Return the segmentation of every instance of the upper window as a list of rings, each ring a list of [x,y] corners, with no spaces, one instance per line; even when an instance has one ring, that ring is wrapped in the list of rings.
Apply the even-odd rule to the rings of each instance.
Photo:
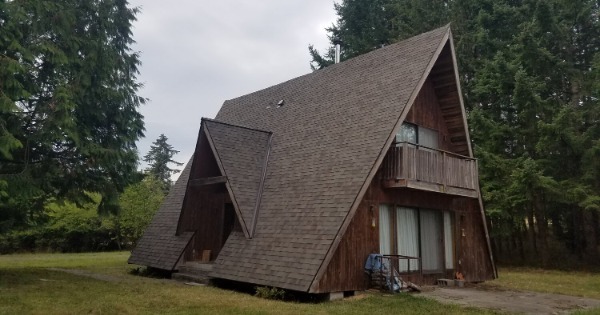
[[[412,124],[408,123],[403,123],[397,135],[396,136],[396,142],[406,142],[413,143],[417,144],[418,139],[417,134],[417,125]]]
[[[420,145],[434,149],[438,149],[438,132],[435,130],[427,128],[410,123],[403,123],[401,126],[399,131],[396,136],[396,142],[407,142]]]

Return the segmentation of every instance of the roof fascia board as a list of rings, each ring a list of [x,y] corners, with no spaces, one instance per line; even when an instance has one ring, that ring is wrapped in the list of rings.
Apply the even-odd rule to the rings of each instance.
[[[463,99],[461,86],[459,76],[457,63],[457,59],[455,53],[452,34],[450,30],[449,41],[450,45],[455,77],[463,121],[464,129],[468,148],[470,157],[474,157],[472,147],[468,125],[466,117],[466,112]],[[479,181],[477,183],[477,189],[480,212],[482,218],[482,222],[485,234],[489,258],[493,269],[494,277],[497,278],[498,276],[496,265],[493,256],[487,223],[481,193]],[[477,167],[478,169],[478,163],[476,163]]]
[[[181,259],[181,258],[186,251],[186,250],[190,243],[193,237],[195,236],[196,232],[197,231],[193,231],[189,237],[189,238],[185,246],[184,245],[184,250],[182,250],[174,264],[170,267],[171,272],[172,271],[176,268],[178,263]]]
[[[466,140],[468,148],[469,156],[473,158],[473,153],[472,148],[468,126],[466,116],[466,112],[464,104],[462,92],[459,75],[458,71],[457,60],[454,49],[453,39],[451,31],[449,29],[449,36],[450,50],[452,59],[457,90],[463,123],[465,135],[466,135]]]
[[[318,289],[318,285],[334,255],[364,196],[385,156],[389,147],[401,125],[408,113],[437,60],[446,43],[448,42],[450,34],[450,29],[448,23],[446,34],[444,35],[425,70],[421,78],[414,89],[408,101],[388,138],[380,152],[366,179],[354,200],[352,205],[341,226],[337,233],[335,238],[319,268],[309,287],[308,293],[313,293]]]
[[[267,168],[270,155],[273,135],[274,134],[270,133],[267,146],[267,150],[264,163],[263,165],[263,169],[260,182],[259,189],[257,193],[255,204],[254,213],[252,221],[251,231],[250,238],[254,237],[257,223],[258,219],[258,215],[262,198],[267,171]]]
[[[227,181],[225,184],[229,194],[232,200],[236,213],[241,224],[242,229],[246,238],[250,239],[250,234],[248,228],[240,210],[239,206],[232,189],[230,183],[222,163],[221,159],[217,151],[212,138],[208,128],[204,123],[203,127],[203,131],[206,135],[208,140],[209,145],[213,153],[216,158],[217,163],[222,174],[227,177]]]
[[[201,120],[200,130],[199,128],[198,136],[194,152],[191,158],[187,163],[192,163],[190,167],[190,172],[189,172],[184,195],[182,202],[179,216],[175,234],[180,236],[181,232],[180,229],[182,222],[183,214],[187,199],[187,194],[189,187],[190,180],[194,171],[196,166],[195,164],[196,156],[195,152],[197,152],[200,142],[202,134],[203,123]]]
[[[487,225],[486,217],[480,188],[479,181],[477,181],[478,203],[482,220],[486,241],[488,251],[488,255],[492,268],[494,279],[498,279],[498,274],[496,265],[493,257],[493,253]],[[476,159],[476,166],[478,169],[478,163]]]

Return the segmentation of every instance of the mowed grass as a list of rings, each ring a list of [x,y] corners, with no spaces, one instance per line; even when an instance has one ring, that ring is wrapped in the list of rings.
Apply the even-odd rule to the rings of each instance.
[[[486,285],[497,286],[503,288],[515,290],[524,290],[548,293],[562,294],[576,296],[591,298],[600,299],[600,273],[595,273],[572,271],[547,270],[531,268],[501,268],[499,271],[499,279],[486,283]]]
[[[115,252],[111,253],[67,254],[24,254],[0,256],[0,314],[206,314],[393,314],[397,313],[410,314],[493,314],[492,311],[442,304],[415,295],[401,294],[394,295],[370,294],[340,301],[311,304],[266,300],[242,293],[210,287],[201,287],[189,286],[169,280],[152,279],[129,275],[127,271],[133,267],[126,264],[129,252]],[[67,268],[84,270],[98,274],[109,275],[114,282],[104,281],[57,271],[51,271],[46,268]]]

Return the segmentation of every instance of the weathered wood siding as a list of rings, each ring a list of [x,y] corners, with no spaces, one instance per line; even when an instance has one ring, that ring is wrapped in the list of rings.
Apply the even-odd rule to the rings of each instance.
[[[456,215],[455,219],[456,223],[457,241],[456,248],[458,262],[457,265],[465,277],[465,280],[469,282],[479,282],[493,279],[493,270],[488,252],[484,230],[478,200],[463,198],[458,198],[453,201],[452,208],[456,210]]]
[[[382,188],[375,180],[372,189],[379,192],[378,199],[379,204],[393,204],[401,206],[449,211],[454,213],[454,237],[455,243],[454,270],[462,272],[468,282],[478,282],[493,279],[493,270],[489,259],[487,246],[477,199],[462,197],[454,197],[449,195],[408,189],[389,188]],[[442,275],[424,277],[423,282],[432,284]]]
[[[453,196],[445,194],[435,193],[410,189],[396,188],[391,188],[387,189],[382,187],[380,180],[374,180],[372,185],[374,192],[378,193],[377,198],[379,204],[395,204],[408,207],[434,209],[439,210],[445,210],[452,211],[452,206]]]
[[[188,185],[186,194],[178,226],[178,233],[189,231],[195,232],[194,236],[187,247],[184,256],[184,260],[188,261],[201,259],[203,250],[211,250],[211,255],[210,259],[214,260],[222,247],[223,239],[224,205],[228,198],[228,194],[224,184],[214,184],[216,185],[196,186]],[[201,178],[212,177],[221,175],[218,165],[210,148],[206,137],[201,130],[194,159],[194,166],[191,171],[190,180]]]
[[[379,252],[379,204],[398,205],[408,207],[444,210],[454,212],[455,269],[441,274],[433,274],[420,277],[412,275],[408,279],[432,285],[438,278],[452,277],[455,270],[462,272],[467,281],[477,282],[492,279],[493,273],[487,250],[481,217],[476,199],[404,188],[383,188],[383,175],[381,171],[373,180],[358,208],[332,259],[319,283],[317,292],[333,292],[369,289],[368,277],[364,272],[364,264],[369,254]],[[456,152],[449,138],[449,133],[436,96],[432,81],[428,78],[404,121],[439,131],[439,149],[451,152]],[[477,179],[470,176],[470,181],[463,183],[453,183],[458,186],[463,185],[473,188]],[[371,227],[374,219],[375,227]],[[466,236],[462,236],[463,229]]]
[[[493,279],[493,273],[488,254],[477,200],[475,199],[409,189],[393,189],[383,188],[380,179],[376,177],[368,190],[338,247],[324,275],[320,280],[317,292],[332,292],[365,290],[369,288],[368,277],[364,272],[364,264],[369,254],[379,252],[379,204],[397,205],[409,207],[450,211],[454,213],[454,232],[455,248],[454,263],[455,269],[439,274],[433,274],[420,276],[414,275],[403,276],[412,281],[433,285],[438,278],[452,278],[455,271],[461,271],[468,282],[478,282]],[[373,219],[376,224],[372,227]]]
[[[369,280],[363,269],[367,258],[370,253],[375,253],[379,251],[379,233],[377,226],[373,227],[372,222],[378,223],[378,214],[376,202],[371,198],[368,192],[365,198],[363,199],[342,240],[324,275],[320,280],[317,292],[331,292],[367,290],[369,285]]]
[[[440,108],[433,86],[431,78],[428,78],[425,82],[414,103],[407,115],[405,121],[431,129],[438,131],[439,148],[447,151],[456,152],[450,142],[448,129]]]

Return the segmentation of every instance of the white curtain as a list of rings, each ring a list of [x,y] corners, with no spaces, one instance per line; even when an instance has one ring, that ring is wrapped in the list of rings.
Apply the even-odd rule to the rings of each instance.
[[[418,236],[418,213],[416,209],[399,207],[398,206],[396,214],[397,236],[397,251],[399,255],[418,257],[419,255]],[[408,268],[408,261],[404,259],[400,259],[399,270],[400,272],[415,271],[419,269],[418,260],[410,260],[410,271]]]
[[[444,244],[445,250],[445,265],[446,269],[454,269],[454,256],[453,237],[454,233],[453,232],[452,217],[450,212],[446,211],[444,213],[444,234],[445,246]]]
[[[442,271],[441,256],[442,245],[441,220],[441,212],[438,211],[422,209],[420,212],[420,219],[421,229],[420,233],[421,237],[421,254],[423,271],[426,272]]]
[[[418,131],[418,140],[419,144],[430,148],[437,149],[438,149],[439,146],[438,141],[438,132],[435,130],[419,126]]]
[[[390,206],[386,205],[379,205],[379,236],[380,250],[380,254],[391,254],[391,221],[390,219],[391,215],[390,210]]]

